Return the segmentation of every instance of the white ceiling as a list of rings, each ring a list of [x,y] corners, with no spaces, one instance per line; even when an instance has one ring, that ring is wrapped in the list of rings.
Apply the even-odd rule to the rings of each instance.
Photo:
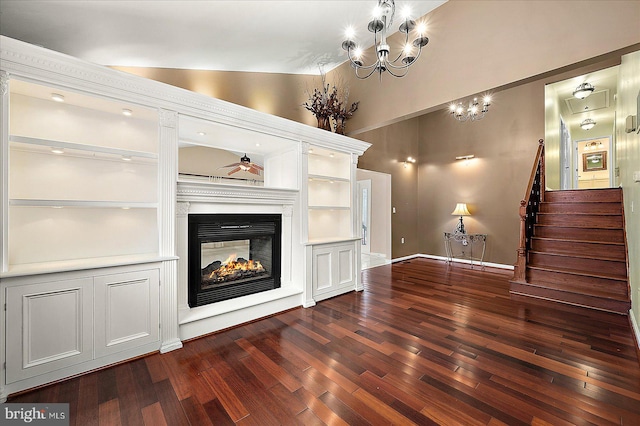
[[[318,74],[318,64],[322,63],[326,72],[348,59],[341,47],[346,27],[353,25],[357,32],[358,41],[367,47],[374,44],[366,27],[376,2],[375,0],[341,1],[320,0],[279,1],[263,0],[216,1],[210,0],[189,1],[155,0],[0,0],[0,34],[104,65],[306,74]],[[447,1],[409,1],[399,0],[396,15],[406,6],[411,7],[413,17],[421,17]]]

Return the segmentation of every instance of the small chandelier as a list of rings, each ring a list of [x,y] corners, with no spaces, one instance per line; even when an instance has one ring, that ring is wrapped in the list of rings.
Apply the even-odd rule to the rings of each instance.
[[[596,123],[593,119],[589,118],[587,118],[580,123],[580,127],[584,130],[589,130],[593,128],[596,124]]]
[[[573,91],[573,96],[579,99],[584,99],[594,92],[595,88],[594,86],[586,82],[585,82],[581,84]]]
[[[463,122],[469,120],[473,121],[482,119],[489,110],[491,99],[489,96],[484,96],[481,108],[477,97],[475,98],[469,103],[468,107],[465,107],[462,102],[451,104],[449,108],[450,114],[457,120]]]
[[[353,39],[355,34],[352,28],[347,30],[346,39],[342,44],[342,48],[347,51],[351,64],[355,69],[356,78],[365,79],[371,76],[376,71],[381,75],[386,72],[395,77],[403,77],[407,74],[409,66],[415,62],[420,55],[422,47],[426,46],[429,41],[428,37],[424,36],[425,27],[423,23],[417,24],[406,15],[398,30],[405,35],[404,48],[394,59],[390,59],[390,47],[387,43],[388,32],[391,27],[395,13],[395,0],[379,0],[374,13],[374,19],[368,23],[368,30],[374,34],[374,44],[377,56],[376,62],[365,66],[362,60],[362,49],[358,47]],[[413,42],[409,42],[409,34],[413,29],[417,35]],[[360,71],[366,73],[361,76]]]

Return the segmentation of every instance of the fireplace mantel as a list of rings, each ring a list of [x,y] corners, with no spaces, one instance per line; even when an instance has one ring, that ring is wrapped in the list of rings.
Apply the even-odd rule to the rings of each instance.
[[[295,190],[250,186],[234,185],[202,182],[183,182],[179,181],[177,184],[177,201],[190,203],[201,202],[205,203],[210,202],[227,204],[274,205],[293,205],[298,195],[299,191]]]

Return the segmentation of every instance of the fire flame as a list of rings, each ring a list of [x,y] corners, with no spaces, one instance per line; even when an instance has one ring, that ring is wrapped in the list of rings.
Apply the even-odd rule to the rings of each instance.
[[[233,275],[239,272],[250,271],[258,273],[266,271],[258,260],[249,260],[243,263],[236,261],[236,254],[232,254],[225,261],[221,267],[211,272],[208,279],[222,279],[228,276]]]

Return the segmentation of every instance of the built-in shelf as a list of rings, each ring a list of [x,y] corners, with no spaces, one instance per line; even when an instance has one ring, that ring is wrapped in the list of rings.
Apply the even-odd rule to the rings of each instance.
[[[42,262],[29,264],[11,265],[9,269],[4,272],[0,272],[0,278],[6,278],[57,273],[63,272],[115,267],[129,265],[145,264],[177,259],[177,256],[159,256],[153,252],[149,254],[144,254],[120,256],[110,256],[94,258],[89,258],[60,261]]]
[[[310,205],[308,208],[311,210],[342,210],[346,211],[350,210],[350,207],[346,206],[328,206],[314,205]]]
[[[9,199],[9,206],[44,207],[64,207],[87,208],[119,208],[123,209],[134,208],[156,208],[158,207],[157,203],[137,202],[105,201],[72,200],[25,199]]]
[[[36,138],[14,135],[10,135],[10,142],[55,148],[69,149],[95,153],[109,154],[127,158],[131,158],[135,157],[140,158],[157,159],[159,154],[149,152],[130,150],[93,145]]]
[[[325,181],[329,183],[340,182],[344,182],[349,183],[351,179],[345,178],[332,176],[318,175],[314,175],[310,174],[308,177],[310,181]]]

